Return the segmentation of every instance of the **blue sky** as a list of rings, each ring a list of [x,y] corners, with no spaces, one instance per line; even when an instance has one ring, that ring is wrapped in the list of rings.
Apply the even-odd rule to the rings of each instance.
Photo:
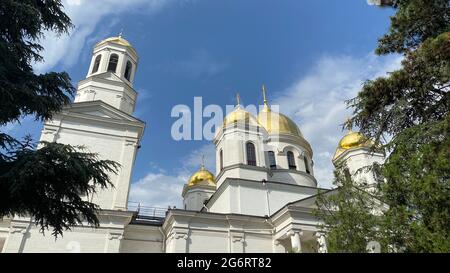
[[[211,104],[227,105],[235,103],[235,93],[239,91],[244,105],[261,103],[261,84],[266,83],[270,103],[280,104],[280,111],[294,119],[313,148],[316,177],[321,187],[330,187],[332,180],[331,158],[342,133],[340,125],[351,112],[345,108],[344,100],[355,96],[364,80],[383,75],[399,66],[400,56],[377,57],[373,54],[377,40],[387,29],[392,10],[369,6],[365,0],[248,0],[244,1],[232,0],[103,0],[99,1],[77,0],[65,0],[66,10],[76,26],[69,36],[56,37],[50,32],[43,41],[45,62],[34,65],[38,72],[67,70],[75,84],[86,76],[93,45],[100,40],[118,34],[123,28],[124,37],[137,49],[140,59],[134,86],[139,93],[135,115],[146,122],[147,126],[135,164],[130,200],[143,202],[154,206],[181,205],[181,187],[200,162],[201,154],[205,154],[208,168],[214,169],[214,146],[208,141],[174,141],[171,136],[171,127],[175,119],[170,116],[173,105],[182,104],[193,106],[194,96],[202,96],[204,105]],[[30,133],[38,140],[42,125],[27,117],[20,125],[8,125],[6,130],[15,135]]]

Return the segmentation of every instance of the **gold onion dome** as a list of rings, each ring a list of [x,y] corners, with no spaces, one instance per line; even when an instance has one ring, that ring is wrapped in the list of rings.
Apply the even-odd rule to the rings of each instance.
[[[257,119],[258,123],[266,129],[269,134],[283,134],[292,135],[296,136],[303,137],[300,130],[295,122],[283,114],[271,111],[270,107],[268,105],[265,93],[265,87],[263,84],[262,91],[263,89],[264,105],[263,110],[258,114]]]
[[[355,132],[351,130],[349,130],[347,134],[340,140],[334,156],[334,160],[335,159],[347,150],[355,148],[366,147],[370,147],[373,145],[373,141],[372,141],[365,136],[359,132]]]
[[[119,34],[119,36],[110,37],[101,41],[100,42],[96,44],[96,47],[107,43],[111,43],[116,44],[130,48],[135,54],[136,52],[134,48],[127,40],[122,37],[122,34]]]
[[[257,126],[259,125],[255,117],[250,113],[241,108],[239,94],[237,96],[237,103],[236,108],[225,117],[223,123],[223,127],[237,123],[247,124]]]
[[[200,170],[199,170],[192,175],[189,179],[187,184],[188,186],[203,185],[208,185],[215,186],[216,184],[214,175],[205,168],[203,164],[202,163]]]

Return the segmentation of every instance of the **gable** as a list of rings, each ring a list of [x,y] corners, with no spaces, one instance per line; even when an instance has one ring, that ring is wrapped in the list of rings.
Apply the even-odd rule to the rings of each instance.
[[[100,118],[104,120],[111,119],[111,121],[120,121],[129,122],[144,123],[144,122],[130,115],[129,115],[122,111],[102,101],[90,101],[86,102],[81,102],[73,103],[70,105],[65,107],[63,110],[66,114],[73,113],[91,117],[94,118]]]

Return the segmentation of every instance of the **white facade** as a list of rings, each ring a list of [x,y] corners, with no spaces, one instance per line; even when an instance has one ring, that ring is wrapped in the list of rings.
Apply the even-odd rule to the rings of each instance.
[[[132,168],[146,124],[132,116],[138,93],[132,88],[138,62],[138,57],[133,47],[120,36],[106,39],[95,46],[86,79],[79,82],[75,102],[45,123],[41,138],[44,141],[86,146],[88,150],[99,154],[101,158],[115,161],[122,165],[117,174],[110,174],[115,188],[101,191],[91,200],[102,208],[99,215],[100,227],[96,229],[86,226],[76,226],[55,241],[48,231],[44,236],[29,218],[19,217],[0,220],[0,249],[4,252],[221,252],[239,253],[260,252],[326,252],[326,241],[324,235],[318,232],[318,221],[313,215],[315,196],[321,191],[314,176],[313,151],[295,123],[282,114],[271,112],[265,99],[264,115],[270,115],[280,123],[273,126],[250,114],[238,106],[225,120],[214,140],[216,148],[216,178],[202,167],[185,186],[182,193],[184,208],[160,212],[156,211],[146,212],[141,208],[137,211],[127,207]],[[370,153],[366,147],[354,147],[343,152],[333,160],[346,162],[352,175],[358,175],[357,169],[383,160],[383,155]],[[362,174],[370,184],[376,183],[366,174]]]

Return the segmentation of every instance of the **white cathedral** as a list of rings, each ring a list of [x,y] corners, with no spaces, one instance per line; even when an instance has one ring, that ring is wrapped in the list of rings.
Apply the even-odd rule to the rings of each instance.
[[[294,122],[285,115],[272,111],[264,96],[264,108],[256,117],[238,105],[225,118],[221,127],[217,130],[214,141],[216,149],[216,175],[205,169],[204,165],[189,178],[180,194],[183,199],[184,209],[173,208],[162,212],[129,205],[128,200],[132,170],[145,126],[144,122],[132,116],[138,94],[132,87],[138,63],[138,54],[129,42],[119,36],[106,39],[96,44],[86,79],[79,82],[75,101],[45,123],[40,140],[75,145],[84,145],[91,151],[99,154],[102,159],[114,160],[121,165],[119,172],[110,176],[115,187],[98,192],[91,200],[103,209],[99,212],[100,227],[94,229],[88,225],[74,227],[56,240],[48,231],[44,236],[29,217],[15,217],[0,219],[0,252],[144,252],[181,253],[198,252],[243,253],[266,252],[327,252],[326,235],[319,231],[320,222],[314,215],[315,201],[319,191],[333,192],[318,187],[314,175],[313,152],[310,145]],[[361,167],[368,166],[375,162],[383,162],[384,155],[370,150],[371,142],[359,133],[350,131],[340,141],[333,160],[333,164],[344,163],[352,175],[360,176],[370,186],[376,183],[371,172],[357,172]]]

